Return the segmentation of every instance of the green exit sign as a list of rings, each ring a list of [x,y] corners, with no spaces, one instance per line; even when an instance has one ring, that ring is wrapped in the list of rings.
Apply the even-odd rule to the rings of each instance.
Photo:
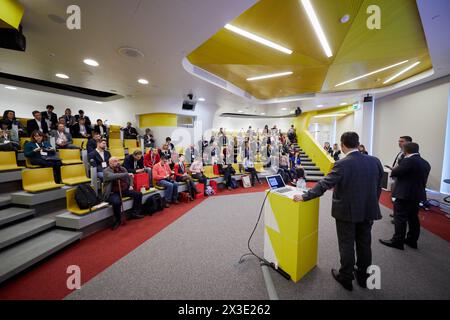
[[[353,111],[354,109],[355,111],[360,109],[360,105],[358,104],[354,104],[352,107]]]

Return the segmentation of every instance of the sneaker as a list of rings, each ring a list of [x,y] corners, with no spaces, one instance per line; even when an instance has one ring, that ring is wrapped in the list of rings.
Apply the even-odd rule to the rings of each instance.
[[[113,226],[111,228],[113,231],[117,229],[118,229],[119,225],[120,227],[121,221],[117,220],[115,222],[114,220]]]

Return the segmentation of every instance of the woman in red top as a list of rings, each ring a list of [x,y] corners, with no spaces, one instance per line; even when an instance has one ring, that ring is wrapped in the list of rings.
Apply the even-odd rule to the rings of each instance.
[[[144,166],[146,167],[153,168],[154,165],[160,162],[160,157],[159,150],[156,148],[150,148],[148,152],[145,154],[144,159]]]
[[[179,155],[178,161],[174,166],[174,172],[175,178],[177,182],[186,182],[187,187],[189,194],[190,200],[194,200],[195,196],[198,192],[192,179],[190,175],[188,175],[184,161],[184,155]]]

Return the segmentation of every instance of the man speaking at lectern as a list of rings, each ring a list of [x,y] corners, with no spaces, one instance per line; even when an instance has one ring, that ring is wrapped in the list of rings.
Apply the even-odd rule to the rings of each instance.
[[[332,275],[344,288],[351,291],[353,287],[352,282],[355,275],[358,284],[365,289],[368,276],[367,269],[372,263],[371,244],[371,230],[374,220],[381,219],[379,200],[381,192],[381,181],[383,174],[383,167],[378,158],[358,153],[359,139],[358,133],[352,132],[346,132],[341,137],[341,149],[346,156],[335,163],[332,171],[313,188],[304,194],[294,196],[294,201],[307,201],[321,196],[328,190],[334,188],[332,200],[332,216],[335,218],[341,266],[339,271],[332,269]],[[355,242],[356,244],[356,269],[355,266]]]

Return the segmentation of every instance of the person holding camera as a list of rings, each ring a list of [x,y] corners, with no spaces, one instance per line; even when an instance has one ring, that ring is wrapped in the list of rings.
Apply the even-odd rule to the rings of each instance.
[[[175,203],[175,204],[179,203],[178,198],[178,185],[174,178],[174,174],[170,168],[169,163],[170,158],[167,156],[162,156],[160,162],[153,166],[153,177],[155,180],[157,185],[161,187],[165,187],[165,191],[164,193],[166,201],[166,208],[168,208],[170,203]]]
[[[56,150],[52,147],[48,141],[44,141],[44,133],[38,130],[32,131],[31,141],[25,144],[24,151],[25,157],[29,158],[32,165],[38,165],[44,167],[53,167],[54,175],[56,183],[61,183],[61,174],[60,170],[62,163],[60,159],[56,155]]]

